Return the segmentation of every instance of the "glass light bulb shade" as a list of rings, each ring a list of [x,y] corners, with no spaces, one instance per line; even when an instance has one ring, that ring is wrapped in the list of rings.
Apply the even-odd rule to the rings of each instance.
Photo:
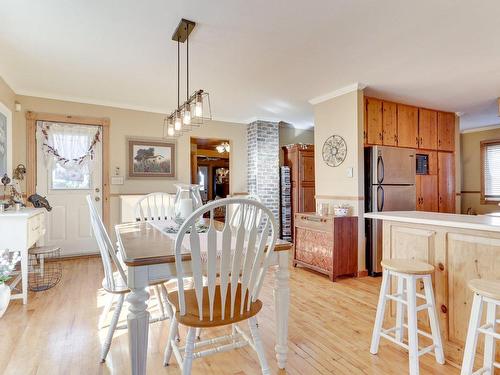
[[[197,95],[196,97],[195,112],[195,116],[198,117],[202,117],[203,113],[203,100],[201,95]]]
[[[224,145],[220,144],[222,145],[218,145],[217,144],[216,149],[219,153],[224,153],[225,149]]]
[[[190,105],[188,104],[186,104],[184,111],[183,120],[184,124],[189,125],[191,124],[191,112]]]
[[[225,148],[226,152],[228,152],[229,154],[230,150],[230,144],[229,143],[225,143]]]
[[[180,116],[180,113],[177,113],[175,120],[174,127],[176,131],[180,131],[182,127],[182,120]]]
[[[174,136],[175,134],[175,130],[173,124],[169,124],[168,127],[167,132],[168,136]]]

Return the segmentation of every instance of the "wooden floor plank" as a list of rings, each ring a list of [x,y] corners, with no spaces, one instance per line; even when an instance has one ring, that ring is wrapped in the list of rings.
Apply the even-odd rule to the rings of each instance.
[[[265,306],[258,317],[264,345],[273,374],[287,375],[370,374],[408,374],[408,357],[407,352],[382,339],[379,355],[375,356],[368,353],[380,282],[378,278],[343,279],[335,283],[330,282],[328,278],[300,268],[291,268],[291,294],[288,365],[286,371],[278,370],[275,358],[274,348],[273,271],[267,279],[261,296]],[[105,292],[101,289],[102,267],[99,258],[82,258],[63,262],[63,278],[57,286],[47,291],[30,294],[29,304],[25,307],[18,301],[13,301],[5,315],[0,321],[0,375],[29,375],[62,374],[66,375],[111,374],[126,374],[130,372],[126,329],[116,332],[106,363],[99,364],[100,345],[106,334],[106,330],[97,331],[97,322],[105,302]],[[238,350],[220,354],[194,361],[193,373],[211,375],[251,375],[260,373],[257,356],[248,346]],[[169,367],[162,366],[163,351],[168,334],[168,320],[151,325],[149,340],[148,374],[180,374],[180,369],[173,358]],[[421,357],[421,374],[458,374],[459,370],[449,365],[442,366],[437,364],[432,356]],[[205,338],[228,332],[228,327],[202,331]],[[125,307],[120,321],[125,322],[127,312]],[[185,337],[186,330],[181,328],[181,337]]]

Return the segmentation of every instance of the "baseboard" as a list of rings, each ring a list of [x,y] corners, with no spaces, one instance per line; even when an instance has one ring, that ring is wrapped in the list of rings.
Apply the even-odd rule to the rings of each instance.
[[[355,276],[359,278],[362,277],[367,277],[368,275],[368,271],[366,270],[362,270],[357,272],[357,276]]]

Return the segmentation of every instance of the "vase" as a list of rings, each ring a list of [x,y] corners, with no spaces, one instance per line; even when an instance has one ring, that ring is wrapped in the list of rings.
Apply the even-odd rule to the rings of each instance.
[[[175,220],[179,225],[183,223],[195,210],[202,206],[202,201],[199,189],[199,185],[185,184],[178,184],[174,186],[176,186],[177,190],[175,198],[174,207],[174,212]]]
[[[6,283],[1,283],[0,286],[0,318],[3,316],[8,306],[10,301],[11,291],[10,287],[5,284]]]

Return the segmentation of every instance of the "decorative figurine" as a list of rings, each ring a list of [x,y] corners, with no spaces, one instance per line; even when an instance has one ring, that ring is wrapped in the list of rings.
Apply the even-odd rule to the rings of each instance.
[[[21,181],[24,180],[24,174],[26,174],[26,168],[23,164],[19,164],[15,169],[13,173],[13,179]]]
[[[11,180],[6,173],[5,173],[1,180],[0,180],[1,182],[4,186],[4,191],[6,187],[11,181]]]
[[[28,201],[33,204],[34,208],[44,208],[48,211],[49,211],[53,210],[45,196],[43,197],[35,193],[29,197],[28,196]]]

